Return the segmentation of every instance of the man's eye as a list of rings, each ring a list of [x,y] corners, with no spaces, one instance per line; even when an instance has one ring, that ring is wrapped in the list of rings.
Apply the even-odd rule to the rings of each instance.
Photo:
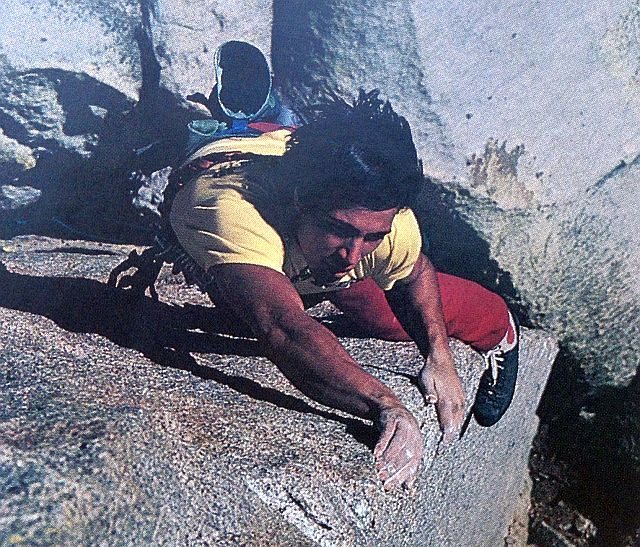
[[[329,223],[323,223],[322,227],[326,232],[336,236],[344,238],[351,237],[353,235],[349,229],[342,226]]]
[[[334,228],[333,230],[333,234],[338,236],[342,238],[350,238],[354,237],[354,235],[352,231],[347,229],[339,228]]]
[[[369,242],[375,242],[379,241],[383,239],[385,234],[381,234],[375,233],[377,234],[369,234],[364,237],[364,241]]]

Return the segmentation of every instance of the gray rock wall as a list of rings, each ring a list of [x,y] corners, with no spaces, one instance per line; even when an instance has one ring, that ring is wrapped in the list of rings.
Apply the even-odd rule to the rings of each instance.
[[[341,337],[346,349],[370,372],[392,387],[417,418],[426,439],[423,469],[414,492],[384,492],[375,474],[372,450],[376,437],[369,423],[318,405],[298,393],[260,352],[254,340],[216,330],[221,320],[203,296],[164,270],[158,288],[160,300],[129,298],[125,291],[106,287],[107,272],[127,255],[129,247],[32,237],[0,242],[0,330],[0,344],[0,544],[75,545],[261,545],[384,546],[501,545],[515,511],[528,496],[528,455],[539,422],[535,410],[557,350],[551,335],[527,329],[522,337],[522,371],[512,406],[495,428],[482,428],[472,422],[463,439],[445,451],[438,451],[439,430],[433,406],[427,407],[412,380],[422,360],[414,344]],[[459,343],[451,343],[470,403],[484,365],[481,356]]]
[[[506,295],[528,315],[532,324],[553,330],[581,370],[593,393],[606,396],[606,387],[628,387],[638,368],[638,231],[640,131],[638,124],[640,52],[638,37],[640,6],[637,0],[550,3],[488,2],[475,6],[463,0],[308,1],[212,2],[195,6],[187,1],[5,0],[0,28],[0,234],[43,233],[107,240],[148,241],[147,223],[130,204],[138,189],[128,176],[132,168],[151,172],[166,165],[174,153],[186,120],[200,114],[188,109],[183,96],[194,91],[207,93],[213,81],[212,54],[219,42],[234,38],[248,39],[272,55],[277,84],[296,104],[329,88],[349,96],[359,87],[379,87],[411,122],[427,172],[437,180],[422,205],[422,220],[429,234],[434,259],[441,268],[478,280]],[[135,152],[168,138],[167,148],[149,160]],[[153,191],[135,203],[154,202]]]
[[[301,0],[294,5],[286,0],[274,0],[273,54],[272,55],[276,81],[286,97],[292,97],[298,107],[311,103],[327,91],[337,91],[345,97],[356,95],[359,87],[367,89],[380,88],[398,110],[410,120],[414,134],[426,159],[443,173],[452,162],[452,146],[443,129],[443,122],[435,111],[421,64],[419,45],[416,39],[416,22],[408,0],[354,2]]]
[[[106,2],[102,0],[7,0],[3,5],[5,16],[0,23],[0,48],[3,64],[16,70],[30,72],[36,69],[54,69],[88,76],[134,100],[138,100],[140,90],[154,71],[161,85],[181,98],[195,91],[208,91],[215,79],[212,69],[214,48],[223,41],[245,37],[269,55],[271,32],[271,3],[262,1],[243,2],[241,7],[227,0],[211,2],[196,9],[187,1],[122,0],[118,2]]]
[[[197,114],[184,98],[192,92],[208,93],[215,78],[212,69],[215,46],[228,39],[247,38],[268,54],[270,50],[271,10],[270,2],[246,2],[240,11],[233,2],[222,1],[195,8],[192,3],[177,1],[124,0],[116,3],[99,0],[66,1],[40,0],[7,0],[3,5],[4,16],[0,22],[0,188],[15,186],[42,193],[36,203],[13,202],[0,217],[0,230],[9,233],[57,232],[110,239],[141,237],[139,214],[130,208],[131,194],[139,190],[126,177],[133,168],[151,172],[168,164],[179,147],[186,122]],[[150,160],[136,153],[153,143],[166,143]]]
[[[296,19],[274,10],[274,64],[284,89],[312,90],[319,81],[350,94],[359,86],[381,88],[411,122],[427,172],[441,181],[428,198],[438,203],[423,205],[423,222],[432,240],[432,253],[441,267],[511,293],[511,298],[526,308],[533,323],[553,330],[580,365],[595,392],[606,386],[627,386],[636,373],[640,338],[632,317],[638,316],[638,216],[640,179],[636,165],[640,152],[638,72],[638,4],[627,1],[585,3],[533,4],[490,2],[474,8],[467,2],[375,2],[305,3]],[[456,240],[442,226],[459,223],[455,230],[474,242]],[[305,35],[310,37],[311,47],[293,48]]]
[[[440,13],[440,17],[424,17],[418,38],[431,91],[442,98],[440,113],[453,140],[467,157],[469,168],[461,173],[461,185],[470,191],[466,204],[483,194],[498,206],[461,206],[462,216],[489,245],[489,254],[503,270],[510,271],[513,284],[536,324],[552,329],[581,364],[588,382],[596,391],[606,386],[627,386],[637,371],[640,339],[633,320],[640,310],[637,242],[640,225],[636,212],[640,204],[640,171],[636,168],[640,150],[638,75],[628,68],[637,62],[637,3],[625,2],[574,4],[541,7],[514,4],[490,6],[471,17],[460,2],[447,12],[430,5],[429,14]],[[437,25],[458,28],[458,32],[429,41],[419,38],[434,35]],[[478,40],[466,40],[481,29]]]

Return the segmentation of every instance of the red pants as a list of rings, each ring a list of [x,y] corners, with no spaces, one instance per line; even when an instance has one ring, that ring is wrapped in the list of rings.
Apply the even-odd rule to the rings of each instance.
[[[502,340],[509,326],[508,309],[502,298],[474,282],[443,273],[437,273],[437,279],[439,286],[444,319],[448,335],[464,342],[479,351],[486,351],[493,348]],[[334,304],[369,336],[392,341],[407,341],[412,340],[402,327],[389,306],[383,291],[372,279],[366,279],[344,290],[329,294],[329,300]]]

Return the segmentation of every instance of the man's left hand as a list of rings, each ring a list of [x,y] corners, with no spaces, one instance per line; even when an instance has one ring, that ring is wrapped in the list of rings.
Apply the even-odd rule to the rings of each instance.
[[[465,393],[460,379],[456,371],[452,354],[448,349],[430,352],[423,367],[418,376],[418,383],[427,403],[435,404],[441,429],[443,433],[442,442],[447,444],[457,439],[460,433],[464,419]]]

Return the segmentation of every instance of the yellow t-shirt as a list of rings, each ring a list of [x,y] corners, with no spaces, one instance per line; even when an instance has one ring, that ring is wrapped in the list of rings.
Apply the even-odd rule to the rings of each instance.
[[[267,219],[269,205],[276,207],[274,203],[269,204],[269,185],[266,178],[255,176],[256,168],[250,174],[240,163],[231,161],[225,164],[217,164],[212,170],[203,172],[185,185],[176,195],[171,208],[170,221],[179,242],[187,252],[205,271],[217,264],[251,264],[270,268],[288,277],[301,295],[330,291],[346,287],[352,282],[370,277],[384,290],[389,290],[399,280],[409,275],[418,258],[421,247],[421,236],[416,218],[410,209],[402,209],[394,218],[390,231],[375,250],[361,259],[354,269],[337,282],[326,286],[316,285],[309,274],[307,264],[294,238],[278,231]],[[252,140],[263,139],[263,135]]]

